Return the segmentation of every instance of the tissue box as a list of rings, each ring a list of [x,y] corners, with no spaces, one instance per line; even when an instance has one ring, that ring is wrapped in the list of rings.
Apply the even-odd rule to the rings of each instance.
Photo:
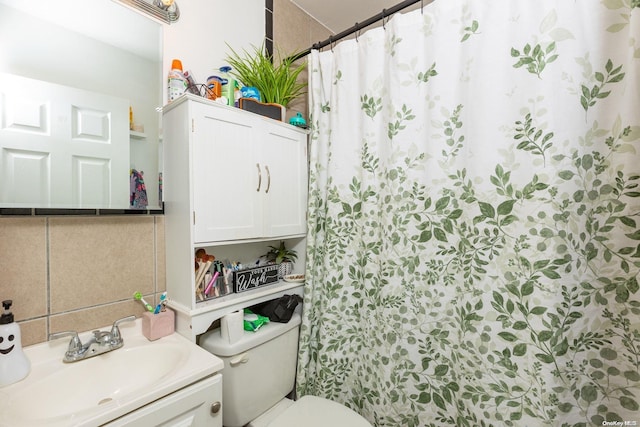
[[[242,338],[244,334],[243,324],[244,316],[243,309],[226,315],[221,318],[221,335],[224,341],[228,342],[229,344],[233,344],[237,342]]]
[[[142,333],[148,340],[152,341],[171,334],[175,331],[175,314],[171,309],[167,309],[156,314],[148,312],[143,312],[142,323]]]

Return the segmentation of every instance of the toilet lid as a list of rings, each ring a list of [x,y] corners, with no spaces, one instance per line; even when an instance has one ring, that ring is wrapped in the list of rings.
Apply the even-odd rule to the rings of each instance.
[[[350,409],[335,402],[315,396],[311,396],[307,395],[298,400],[288,408],[279,416],[269,424],[269,427],[325,427],[329,426],[334,427],[371,427],[371,424],[358,414]]]

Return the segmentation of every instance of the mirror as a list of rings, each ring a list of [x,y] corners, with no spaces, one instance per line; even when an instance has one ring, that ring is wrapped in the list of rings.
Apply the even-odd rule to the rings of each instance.
[[[161,204],[162,144],[161,140],[162,72],[162,25],[111,0],[0,0],[0,135],[0,208],[130,209],[135,208],[159,209]],[[134,190],[142,178],[146,193]],[[132,191],[135,204],[131,206]]]

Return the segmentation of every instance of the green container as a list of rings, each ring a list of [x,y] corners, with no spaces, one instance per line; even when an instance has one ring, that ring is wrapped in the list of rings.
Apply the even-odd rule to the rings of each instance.
[[[232,68],[229,66],[224,66],[219,68],[220,76],[223,80],[222,89],[222,94],[227,100],[228,105],[234,106],[235,102],[235,91],[237,84],[235,79],[231,76],[229,72]],[[223,82],[226,80],[226,83]]]

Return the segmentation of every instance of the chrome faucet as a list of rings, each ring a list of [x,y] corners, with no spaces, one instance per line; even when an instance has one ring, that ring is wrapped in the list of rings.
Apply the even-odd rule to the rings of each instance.
[[[136,320],[136,316],[132,315],[115,321],[110,331],[93,330],[93,335],[88,342],[83,344],[80,339],[77,332],[73,331],[67,331],[51,334],[49,339],[55,339],[70,336],[72,337],[62,362],[69,363],[76,362],[82,360],[115,350],[123,346],[124,342],[120,332],[119,325],[124,322]]]

